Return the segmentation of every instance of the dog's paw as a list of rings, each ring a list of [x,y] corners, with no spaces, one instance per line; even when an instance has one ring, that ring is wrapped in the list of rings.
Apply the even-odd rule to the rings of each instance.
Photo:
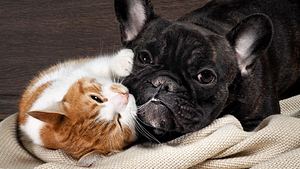
[[[112,65],[114,68],[114,73],[118,76],[123,77],[127,76],[131,73],[133,65],[133,61],[134,55],[133,51],[130,49],[122,49],[114,56],[113,60]]]

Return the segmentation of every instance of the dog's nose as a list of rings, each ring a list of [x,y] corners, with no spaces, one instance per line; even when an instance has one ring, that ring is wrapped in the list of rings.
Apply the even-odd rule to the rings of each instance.
[[[161,90],[169,92],[175,92],[179,85],[176,81],[176,80],[171,77],[165,76],[159,76],[157,77],[150,82],[154,85],[153,86],[157,88],[161,91]]]

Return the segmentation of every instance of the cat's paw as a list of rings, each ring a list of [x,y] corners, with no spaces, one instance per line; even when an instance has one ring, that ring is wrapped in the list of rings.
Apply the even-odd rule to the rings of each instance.
[[[133,61],[134,55],[133,51],[130,49],[122,49],[114,56],[112,66],[113,64],[114,72],[117,76],[123,77],[127,76],[131,73],[133,65]]]

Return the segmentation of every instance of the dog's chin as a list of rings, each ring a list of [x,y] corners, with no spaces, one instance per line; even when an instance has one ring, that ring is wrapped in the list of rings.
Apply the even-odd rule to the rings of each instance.
[[[157,139],[161,142],[165,142],[173,139],[181,135],[183,135],[176,131],[176,126],[174,118],[174,116],[171,109],[161,100],[156,99],[152,99],[146,103],[138,107],[140,107],[140,108],[137,114],[138,117],[142,122],[143,127],[149,132]]]
[[[170,119],[171,113],[171,112],[164,104],[150,101],[150,102],[147,103],[141,106],[139,107],[141,107],[138,111],[137,116],[141,119],[145,126],[146,125],[156,129],[160,129],[162,131],[168,131],[172,130],[173,124],[172,120]],[[162,132],[157,132],[157,134],[161,133]]]

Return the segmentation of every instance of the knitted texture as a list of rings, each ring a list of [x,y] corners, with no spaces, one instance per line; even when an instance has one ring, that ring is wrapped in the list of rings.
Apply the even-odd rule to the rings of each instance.
[[[282,115],[274,115],[267,118],[252,132],[247,132],[243,131],[240,122],[234,117],[230,115],[217,119],[211,124],[202,130],[192,133],[183,136],[164,144],[150,144],[136,145],[124,151],[108,157],[98,157],[97,162],[89,168],[107,169],[116,168],[116,169],[127,168],[131,169],[138,168],[146,169],[151,168],[165,169],[172,168],[249,168],[270,168],[274,169],[291,168],[300,168],[300,95],[279,102],[281,103]],[[16,113],[0,123],[0,168],[23,169],[31,168],[44,169],[56,169],[58,168],[71,169],[83,168],[76,165],[76,161],[71,158],[59,150],[49,150],[39,146],[34,145],[29,142],[24,142],[27,152],[19,143],[16,136]]]

